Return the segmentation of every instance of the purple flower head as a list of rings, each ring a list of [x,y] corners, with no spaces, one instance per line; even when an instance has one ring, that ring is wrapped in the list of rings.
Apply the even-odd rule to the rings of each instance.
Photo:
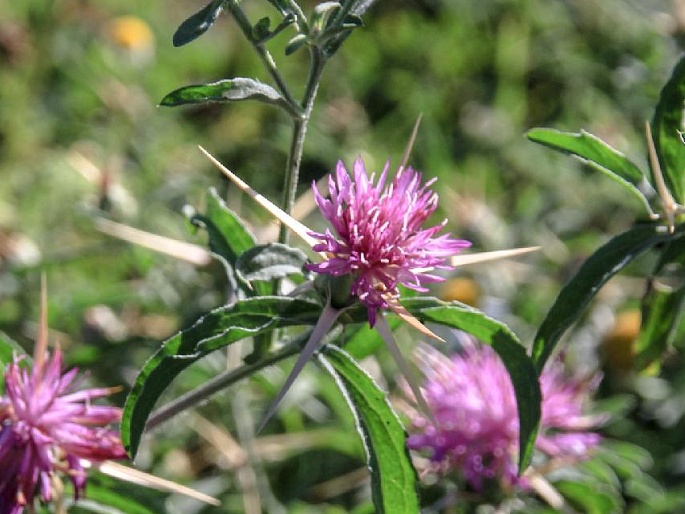
[[[441,277],[430,273],[436,269],[452,269],[444,261],[470,245],[469,241],[452,239],[448,234],[434,237],[444,226],[446,222],[426,229],[420,227],[436,209],[438,197],[430,188],[434,180],[421,184],[422,176],[411,168],[400,169],[390,185],[385,186],[388,169],[387,163],[376,184],[374,174],[368,177],[363,161],[359,158],[354,164],[354,178],[350,177],[342,162],[338,162],[335,175],[329,177],[329,199],[324,198],[314,186],[315,199],[323,215],[332,225],[335,233],[309,233],[321,242],[312,247],[316,251],[326,253],[329,257],[325,262],[307,266],[310,270],[335,277],[350,275],[354,277],[350,293],[367,307],[370,324],[374,324],[377,310],[390,307],[388,300],[399,297],[398,284],[425,292],[424,284],[441,281]]]
[[[59,349],[42,359],[36,359],[31,369],[22,357],[16,357],[5,369],[5,393],[0,399],[0,512],[21,513],[25,505],[32,505],[38,488],[42,499],[49,501],[52,496],[51,484],[56,472],[62,472],[68,475],[73,484],[76,498],[85,490],[86,476],[80,460],[97,461],[125,458],[126,454],[117,431],[107,428],[108,424],[119,421],[121,416],[120,408],[90,404],[92,400],[110,394],[113,389],[87,389],[73,392],[71,386],[77,374],[76,368],[62,374],[62,354]]]
[[[407,441],[409,448],[429,452],[432,469],[443,473],[457,472],[472,488],[481,491],[487,483],[497,482],[504,488],[527,485],[517,475],[518,440],[519,436],[518,413],[514,390],[505,367],[491,347],[467,342],[462,351],[449,358],[429,346],[422,347],[419,353],[421,367],[427,378],[422,389],[437,426],[420,411],[410,410],[411,434]],[[600,435],[589,431],[604,421],[602,416],[588,416],[583,413],[583,407],[598,384],[599,377],[583,381],[566,376],[561,362],[557,361],[545,369],[540,377],[542,394],[542,415],[540,433],[536,443],[537,449],[552,457],[584,458],[600,441]],[[405,384],[405,394],[413,396]]]

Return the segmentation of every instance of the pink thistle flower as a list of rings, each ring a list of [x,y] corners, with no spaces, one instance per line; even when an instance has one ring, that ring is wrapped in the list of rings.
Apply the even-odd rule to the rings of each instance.
[[[350,292],[367,308],[370,324],[374,326],[377,309],[389,308],[391,302],[399,296],[398,285],[425,292],[424,284],[445,280],[431,272],[436,269],[452,269],[444,260],[471,245],[469,241],[454,239],[449,235],[434,236],[446,225],[446,220],[438,225],[425,229],[420,227],[436,209],[438,196],[429,189],[434,179],[421,186],[422,176],[411,168],[401,168],[390,185],[385,187],[388,169],[387,163],[376,184],[374,174],[368,177],[363,161],[359,158],[354,164],[352,180],[342,162],[338,162],[335,175],[329,177],[329,199],[324,198],[314,185],[315,200],[325,218],[331,223],[336,234],[310,232],[311,236],[321,241],[312,248],[328,255],[329,259],[321,263],[308,265],[309,270],[334,276],[352,275],[354,279]]]
[[[462,351],[449,358],[433,348],[424,345],[419,352],[420,365],[427,378],[421,390],[437,425],[418,411],[410,408],[411,428],[407,444],[410,449],[430,452],[431,469],[443,473],[458,472],[471,487],[479,491],[488,483],[496,481],[505,488],[517,485],[526,488],[525,479],[517,477],[517,461],[519,432],[517,407],[514,390],[505,367],[491,347],[467,342]],[[568,457],[582,460],[600,441],[600,435],[590,431],[604,421],[604,416],[588,416],[583,413],[583,407],[598,384],[599,376],[583,381],[566,376],[561,362],[557,361],[544,370],[540,378],[543,401],[540,434],[536,443],[536,448],[551,457]],[[402,385],[408,397],[413,396],[405,384]]]
[[[62,353],[57,349],[53,355],[39,358],[39,348],[31,370],[22,357],[16,357],[5,369],[5,392],[0,401],[0,512],[21,513],[24,506],[32,506],[39,487],[42,500],[50,501],[52,497],[51,482],[56,472],[65,472],[73,482],[75,499],[85,490],[86,476],[80,459],[97,462],[111,459],[119,459],[127,457],[117,431],[107,428],[108,424],[120,421],[122,411],[117,407],[92,405],[91,400],[113,393],[113,389],[98,388],[70,391],[78,370],[74,369],[62,374]]]

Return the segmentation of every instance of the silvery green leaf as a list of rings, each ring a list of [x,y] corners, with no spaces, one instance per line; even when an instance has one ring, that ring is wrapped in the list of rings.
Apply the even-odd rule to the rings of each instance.
[[[230,102],[248,100],[256,100],[283,108],[296,118],[301,114],[289,103],[285,100],[281,94],[272,87],[259,81],[248,78],[235,78],[222,80],[212,83],[186,86],[175,90],[164,97],[159,104],[163,106],[175,106],[189,104],[201,104],[213,102]]]

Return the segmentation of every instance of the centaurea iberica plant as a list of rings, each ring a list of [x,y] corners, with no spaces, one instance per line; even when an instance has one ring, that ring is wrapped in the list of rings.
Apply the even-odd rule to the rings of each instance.
[[[5,392],[0,401],[0,512],[18,514],[27,506],[32,506],[39,489],[41,498],[45,501],[53,500],[53,481],[58,472],[65,473],[73,483],[75,500],[85,491],[86,474],[81,461],[99,462],[107,460],[127,458],[117,431],[107,425],[120,421],[121,409],[110,406],[93,405],[92,400],[111,394],[115,390],[110,388],[95,388],[73,391],[72,386],[78,372],[77,368],[62,373],[63,356],[59,348],[50,355],[43,344],[36,344],[33,366],[27,365],[26,358],[17,355],[4,371]]]
[[[376,183],[374,173],[369,177],[362,159],[356,159],[351,177],[341,160],[337,165],[335,175],[329,175],[329,198],[324,198],[313,183],[314,198],[324,218],[332,224],[337,236],[327,229],[325,233],[308,232],[306,240],[320,240],[311,247],[325,258],[323,262],[305,265],[309,270],[324,275],[351,278],[338,284],[329,284],[327,305],[288,378],[264,416],[261,426],[268,420],[308,360],[320,345],[322,340],[335,323],[342,309],[353,303],[355,298],[366,307],[370,326],[376,326],[378,309],[391,309],[428,335],[434,335],[402,308],[399,302],[399,284],[425,293],[424,284],[444,280],[439,276],[431,273],[436,269],[453,269],[445,260],[471,245],[469,241],[454,239],[448,235],[434,236],[443,229],[447,221],[423,230],[422,225],[437,208],[438,195],[430,189],[435,179],[422,184],[422,176],[410,167],[401,166],[392,182],[386,187],[389,163],[385,167]],[[424,404],[421,394],[385,320],[380,316],[381,323],[377,327],[403,374],[407,379],[419,401]],[[342,305],[336,305],[331,299],[334,295]],[[329,289],[345,289],[334,292]]]
[[[448,357],[432,347],[422,346],[418,353],[419,361],[426,378],[422,390],[434,420],[427,418],[424,413],[410,408],[411,427],[407,444],[410,449],[427,452],[430,462],[429,469],[442,474],[456,474],[475,490],[480,491],[489,483],[495,482],[507,490],[513,486],[526,487],[526,478],[517,475],[517,460],[519,431],[517,406],[513,387],[504,365],[491,347],[467,341],[460,352]],[[588,415],[584,411],[599,380],[599,375],[583,380],[566,374],[562,361],[558,360],[546,367],[540,377],[542,396],[542,413],[539,437],[536,442],[536,449],[552,458],[567,458],[572,461],[584,459],[602,438],[594,431],[605,419],[600,415]],[[405,394],[413,396],[405,385]]]

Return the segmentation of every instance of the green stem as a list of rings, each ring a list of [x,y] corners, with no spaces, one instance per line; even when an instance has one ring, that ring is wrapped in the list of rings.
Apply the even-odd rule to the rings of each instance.
[[[308,28],[307,19],[304,13],[296,1],[292,0],[288,0],[289,7],[295,14],[297,18],[296,22],[298,26],[300,32],[304,33],[308,33]]]
[[[201,386],[179,397],[153,412],[148,419],[145,430],[149,431],[178,414],[201,403],[219,391],[239,381],[268,366],[272,365],[300,352],[304,341],[308,340],[311,331],[307,331],[275,353],[268,355],[262,360],[253,364],[247,364],[235,369],[223,372],[205,383]]]
[[[288,214],[292,213],[299,179],[299,173],[308,123],[310,119],[323,70],[326,61],[320,48],[311,45],[310,50],[311,62],[310,71],[302,102],[303,113],[301,119],[295,121],[284,181],[284,188],[282,208]],[[281,224],[279,243],[288,244],[289,234],[286,226]]]
[[[231,0],[227,5],[233,17],[243,33],[258,54],[269,74],[286,101],[291,105],[296,112],[300,112],[300,104],[295,100],[277,68],[276,64],[272,56],[265,46],[264,42],[256,40],[253,35],[251,23],[240,6],[237,0]]]

